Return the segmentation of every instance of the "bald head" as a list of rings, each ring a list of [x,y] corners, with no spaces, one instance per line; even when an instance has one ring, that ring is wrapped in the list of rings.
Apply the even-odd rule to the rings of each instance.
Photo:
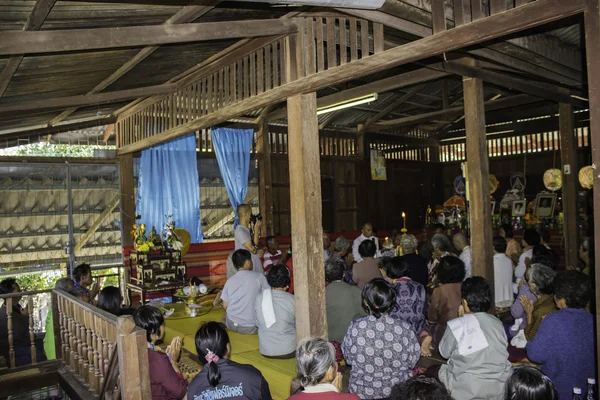
[[[368,238],[373,236],[373,228],[371,223],[370,222],[366,222],[368,223],[363,224],[362,229],[361,231],[364,236]]]
[[[454,246],[457,250],[462,252],[463,249],[467,246],[468,246],[468,241],[464,234],[460,233],[458,233],[453,236],[453,244]]]

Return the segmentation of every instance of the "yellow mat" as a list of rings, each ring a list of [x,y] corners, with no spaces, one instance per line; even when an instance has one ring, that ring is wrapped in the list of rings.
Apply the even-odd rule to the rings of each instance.
[[[286,360],[270,359],[262,356],[258,350],[258,335],[244,335],[229,331],[229,335],[232,349],[232,360],[239,363],[252,365],[259,369],[269,384],[272,397],[276,400],[289,398],[290,381],[295,377],[295,359]],[[169,344],[176,335],[183,339],[183,347],[192,353],[196,354],[194,339],[196,331],[203,322],[210,321],[220,321],[225,313],[221,307],[205,311],[205,314],[193,318],[185,317],[183,310],[183,305],[175,304],[167,306],[177,309],[173,315],[165,320],[165,343]]]

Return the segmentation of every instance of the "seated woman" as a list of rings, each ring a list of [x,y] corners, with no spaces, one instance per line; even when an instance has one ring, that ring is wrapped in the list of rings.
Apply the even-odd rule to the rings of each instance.
[[[391,260],[391,264],[388,266],[387,273],[388,277],[392,280],[392,285],[396,292],[396,307],[388,314],[392,317],[407,322],[413,329],[416,334],[420,334],[425,326],[425,319],[424,310],[426,303],[426,292],[424,286],[419,283],[414,281],[409,277],[410,273],[410,266],[400,257],[396,257]]]
[[[147,305],[141,307],[134,312],[133,317],[136,325],[146,330],[148,345],[148,358],[150,369],[150,381],[153,400],[180,400],[184,398],[188,387],[187,382],[181,373],[177,361],[180,355],[182,342],[179,337],[174,338],[170,346],[169,345],[164,353],[156,344],[163,340],[165,330],[163,315],[157,308]]]
[[[527,366],[516,368],[506,383],[504,400],[559,400],[558,393],[554,385],[546,375],[537,368]]]
[[[428,265],[429,276],[428,277],[428,285],[433,288],[434,288],[441,284],[439,280],[439,270],[438,272],[439,265],[442,259],[449,256],[458,257],[454,248],[449,238],[445,234],[437,233],[431,239],[431,246],[432,248],[431,259]],[[464,268],[464,262],[463,264],[463,270]]]
[[[130,308],[122,308],[122,300],[120,290],[118,287],[108,286],[103,288],[98,295],[98,300],[96,306],[101,309],[110,313],[116,316],[127,315],[133,315],[134,310]]]
[[[459,318],[450,320],[439,346],[440,355],[448,360],[447,364],[441,366],[439,372],[439,379],[446,387],[454,399],[502,399],[505,383],[510,374],[511,365],[508,359],[507,340],[503,325],[499,319],[487,313],[493,303],[493,297],[490,285],[484,278],[476,276],[467,279],[462,283],[461,290],[462,304],[459,311]]]
[[[337,365],[335,357],[335,349],[331,343],[321,338],[309,338],[300,343],[296,352],[296,362],[297,380],[303,388],[302,392],[292,395],[288,400],[319,399],[334,399],[359,400],[358,396],[354,394],[342,393],[342,374],[337,371]]]
[[[396,293],[393,287],[382,279],[374,279],[364,287],[362,293],[363,307],[369,315],[352,321],[342,343],[342,351],[346,362],[352,366],[349,381],[349,392],[357,394],[361,399],[378,399],[390,397],[392,386],[408,379],[412,376],[412,370],[420,358],[420,347],[418,343],[416,334],[408,323],[391,317],[388,313],[396,306]]]
[[[555,272],[550,268],[540,264],[533,264],[527,271],[527,279],[531,292],[538,298],[535,303],[526,296],[521,296],[520,300],[525,312],[527,320],[527,325],[524,331],[527,341],[532,340],[535,336],[543,319],[549,314],[557,310],[556,308],[553,296],[553,283],[555,276]]]
[[[435,344],[439,343],[446,330],[446,326],[448,321],[458,317],[458,310],[462,302],[461,293],[461,286],[465,276],[465,271],[464,264],[458,257],[450,256],[442,257],[437,269],[440,286],[436,287],[433,292],[430,305],[427,311],[427,316],[430,328],[429,331]]]
[[[285,265],[279,264],[270,268],[266,276],[267,281],[271,287],[266,289],[257,296],[255,303],[258,330],[259,350],[263,356],[274,358],[293,358],[295,354],[296,342],[295,310],[294,295],[287,292],[290,284],[290,274],[288,269]]]
[[[526,347],[528,358],[532,361],[542,365],[541,369],[551,380],[555,385],[561,399],[567,399],[571,397],[573,387],[585,387],[587,378],[596,376],[594,345],[594,320],[592,316],[585,308],[593,295],[590,279],[584,274],[578,271],[565,271],[557,274],[554,281],[554,299],[559,310],[546,316],[540,325],[538,331],[533,340],[528,342]]]
[[[360,289],[361,289],[374,278],[383,278],[379,269],[378,261],[375,257],[377,250],[376,246],[372,240],[363,240],[358,247],[358,251],[363,260],[354,264],[352,271],[352,279]]]
[[[417,254],[418,240],[414,235],[408,234],[401,237],[400,244],[402,251],[402,258],[410,267],[410,278],[426,287],[428,282],[428,272],[427,263],[421,256]]]
[[[19,366],[31,364],[31,345],[29,331],[29,312],[19,304],[21,296],[12,297],[12,323],[13,347],[15,354],[15,365]],[[4,299],[4,303],[0,309],[0,355],[4,356],[9,366],[10,360],[9,356],[10,348],[9,344],[8,315],[7,303]],[[0,294],[17,294],[21,292],[20,287],[14,278],[8,278],[0,282]],[[46,360],[43,350],[43,344],[41,340],[36,340],[35,344],[36,348],[36,358],[38,362]]]
[[[190,383],[187,396],[187,400],[206,399],[235,398],[249,400],[271,400],[271,396],[269,386],[259,370],[251,365],[239,364],[230,360],[231,345],[227,331],[224,325],[218,322],[210,321],[202,324],[195,335],[195,346],[203,369],[196,375]]]

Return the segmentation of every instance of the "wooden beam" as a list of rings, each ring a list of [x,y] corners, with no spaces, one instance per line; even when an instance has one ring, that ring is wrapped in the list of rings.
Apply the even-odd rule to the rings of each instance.
[[[472,276],[482,276],[490,282],[494,294],[493,242],[491,218],[491,207],[489,183],[489,168],[486,136],[483,80],[467,77],[463,79],[464,93],[466,130],[467,186],[469,194],[470,233],[472,253]]]
[[[448,72],[463,76],[475,77],[497,86],[512,90],[516,90],[536,96],[575,105],[581,108],[588,108],[587,102],[572,97],[567,93],[554,85],[517,78],[504,74],[498,72],[471,67],[460,62],[444,62],[444,70]]]
[[[0,131],[0,141],[37,136],[45,136],[69,131],[101,126],[102,126],[116,122],[116,117],[112,116],[107,117],[103,116],[98,118],[88,120],[65,123],[51,127],[44,126],[36,127],[31,129],[4,131]]]
[[[445,0],[432,0],[431,3],[432,13],[431,11],[432,17],[432,25],[434,34],[441,33],[447,29],[445,13]]]
[[[390,127],[415,125],[415,124],[434,121],[449,121],[465,114],[465,105],[454,107],[437,111],[396,119],[381,121],[373,125],[373,130],[389,129]],[[525,105],[540,101],[541,99],[527,95],[518,95],[507,98],[485,102],[484,104],[486,111],[490,111],[513,107],[516,105]]]
[[[374,93],[381,93],[438,79],[448,76],[449,73],[433,69],[424,68],[419,70],[409,72],[383,79],[374,82],[349,89],[330,95],[318,98],[317,103],[317,107],[326,107],[341,102],[347,101],[354,98],[360,97]],[[273,113],[268,116],[268,120],[275,120],[285,118],[287,110],[284,108]],[[435,64],[434,67],[442,66],[440,64]]]
[[[600,53],[598,50],[600,47],[600,0],[586,0],[586,9],[584,15],[585,38],[588,81],[589,99],[592,165],[596,166],[593,176],[594,219],[594,243],[595,249],[600,249],[600,200],[600,175],[598,172],[598,166],[600,166],[600,74],[597,73],[600,66]],[[595,309],[596,317],[596,332],[600,332],[600,273],[597,272],[591,275],[595,278],[595,297],[596,305]],[[595,251],[595,260],[594,265],[600,266],[600,251]],[[600,359],[600,345],[596,344],[596,351],[597,359]],[[600,369],[597,370],[598,375],[597,378],[600,379]]]
[[[562,198],[564,221],[563,229],[565,240],[565,262],[566,266],[578,267],[579,262],[578,220],[577,199],[578,169],[577,156],[576,152],[577,146],[574,129],[574,119],[573,108],[571,104],[560,103],[559,108],[560,144],[563,177]]]
[[[33,31],[39,30],[39,29],[47,17],[57,0],[38,0],[29,15],[23,28],[24,32],[28,30]],[[19,54],[11,57],[7,61],[4,68],[0,74],[0,98],[2,97],[23,59],[23,55]]]
[[[583,12],[583,0],[575,0],[567,2],[560,0],[539,0],[530,4],[477,21],[425,38],[343,65],[287,83],[276,88],[176,127],[160,134],[120,148],[117,153],[122,154],[139,150],[174,139],[195,130],[206,127],[266,106],[277,103],[297,94],[310,92],[342,82],[378,72],[383,70],[432,57],[447,52],[474,45],[570,16]]]
[[[35,32],[19,31],[0,31],[0,55],[12,55],[21,54],[25,49],[28,54],[64,52],[142,46],[217,40],[291,34],[298,31],[295,21],[287,19],[274,19],[272,20],[253,20],[218,22],[212,22],[178,25],[164,25],[106,28],[62,30],[56,30]]]
[[[122,316],[117,318],[117,343],[115,351],[118,351],[118,368],[120,372],[121,399],[140,400],[151,398],[151,388],[146,334],[145,330],[136,327],[132,316]]]
[[[394,102],[383,109],[375,115],[369,118],[360,128],[366,131],[375,123],[395,110],[415,95],[424,88],[424,85],[419,85],[412,88],[405,94],[400,97]]]
[[[156,45],[154,46],[147,46],[141,50],[113,73],[85,94],[87,95],[95,94],[102,91],[119,79],[153,53],[161,46]],[[166,21],[164,25],[181,24],[192,22],[213,9],[215,6],[186,6]],[[78,107],[71,107],[60,114],[49,122],[49,125],[54,125],[63,120],[76,111]],[[1,96],[1,86],[0,88],[0,98]]]
[[[0,114],[47,109],[61,108],[75,106],[82,106],[93,105],[117,102],[130,99],[134,99],[141,96],[147,96],[161,94],[168,94],[177,91],[177,84],[164,84],[160,85],[152,86],[124,90],[87,95],[81,95],[31,101],[23,103],[0,105]]]
[[[97,217],[89,228],[81,237],[78,243],[75,245],[74,250],[77,253],[89,240],[92,236],[98,229],[104,220],[109,216],[110,216],[119,203],[120,201],[120,195],[117,195],[107,206],[103,212]]]
[[[297,341],[312,337],[327,337],[327,321],[325,303],[325,286],[323,270],[324,256],[322,249],[322,226],[320,164],[316,93],[293,96],[288,99],[288,149],[290,180],[290,203],[292,234],[292,243],[294,250],[294,263],[303,267],[294,270],[295,291],[296,333]]]
[[[123,247],[133,246],[133,239],[129,233],[135,221],[135,203],[133,153],[119,156],[119,170],[121,199],[121,227]]]

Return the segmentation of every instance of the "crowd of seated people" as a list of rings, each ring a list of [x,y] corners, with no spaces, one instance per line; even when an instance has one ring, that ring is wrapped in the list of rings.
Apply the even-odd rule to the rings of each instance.
[[[586,388],[587,378],[596,376],[594,353],[594,320],[587,310],[592,294],[591,280],[581,269],[589,273],[593,260],[592,241],[584,239],[580,251],[583,264],[558,273],[558,258],[549,246],[548,231],[525,230],[521,253],[510,226],[504,226],[494,240],[494,288],[475,272],[485,269],[472,263],[473,257],[467,236],[460,232],[450,238],[440,229],[427,243],[430,257],[417,250],[418,240],[412,235],[401,236],[393,257],[379,257],[379,244],[368,222],[354,242],[355,255],[350,250],[350,241],[341,236],[332,243],[324,235],[324,277],[328,337],[307,339],[296,344],[295,299],[289,290],[293,273],[281,260],[282,255],[276,238],[268,237],[264,273],[255,269],[254,257],[262,251],[244,245],[230,256],[233,270],[216,302],[225,308],[224,320],[202,323],[195,336],[196,351],[201,363],[200,373],[188,384],[179,371],[177,361],[181,351],[181,340],[176,338],[164,348],[164,317],[155,307],[145,305],[135,311],[122,308],[121,294],[117,288],[104,288],[95,299],[90,296],[88,272],[84,267],[75,282],[60,280],[56,287],[115,315],[133,314],[135,323],[147,331],[152,399],[197,399],[218,398],[271,399],[269,384],[258,368],[231,361],[231,345],[227,331],[258,336],[259,353],[266,358],[295,358],[297,375],[290,392],[293,400],[342,398],[349,399],[471,399],[528,400],[569,398],[575,386]],[[512,367],[510,339],[519,338],[525,367]],[[419,359],[438,353],[446,362],[431,368],[419,368]],[[495,315],[509,306],[511,316],[509,324]],[[348,375],[347,387],[341,383],[344,368]],[[9,293],[21,290],[8,281]],[[19,305],[12,315],[24,315]]]

